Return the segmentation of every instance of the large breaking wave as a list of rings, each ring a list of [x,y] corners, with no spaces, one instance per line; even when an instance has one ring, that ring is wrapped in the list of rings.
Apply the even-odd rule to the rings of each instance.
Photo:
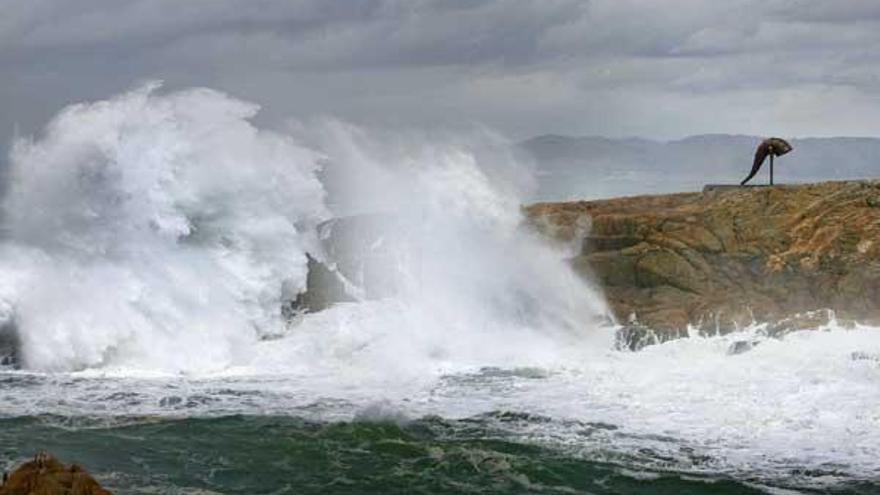
[[[604,311],[602,302],[563,263],[563,252],[546,245],[523,229],[520,206],[531,177],[501,138],[483,130],[471,138],[381,135],[334,121],[300,125],[288,134],[259,129],[249,122],[259,107],[205,88],[163,94],[156,83],[105,101],[70,106],[53,119],[40,137],[15,142],[3,220],[7,235],[0,258],[0,308],[21,339],[21,362],[27,370],[64,371],[94,368],[134,368],[143,371],[202,373],[242,367],[257,371],[273,363],[286,368],[349,361],[333,345],[350,346],[349,340],[332,335],[354,317],[359,328],[349,336],[359,341],[389,335],[379,362],[406,349],[417,363],[451,359],[514,356],[557,341],[558,335],[583,335]],[[306,251],[320,257],[314,226],[331,214],[325,204],[325,188],[315,175],[324,163],[324,180],[334,192],[334,210],[344,213],[378,211],[409,231],[394,270],[402,287],[398,301],[343,308],[290,325],[281,308],[306,286]],[[328,357],[310,352],[297,355],[303,339],[314,339],[306,348],[335,348]],[[284,336],[291,340],[261,347],[260,341]]]
[[[115,364],[183,370],[207,370],[225,367],[246,357],[250,341],[279,331],[281,299],[303,288],[305,277],[304,251],[311,240],[314,224],[326,217],[322,186],[315,177],[318,155],[295,144],[289,137],[256,128],[247,121],[259,108],[211,90],[196,89],[161,95],[155,83],[109,100],[71,106],[55,117],[39,139],[15,142],[11,155],[11,184],[3,206],[6,237],[1,258],[3,273],[0,291],[5,315],[18,329],[23,365],[34,370],[67,370]]]

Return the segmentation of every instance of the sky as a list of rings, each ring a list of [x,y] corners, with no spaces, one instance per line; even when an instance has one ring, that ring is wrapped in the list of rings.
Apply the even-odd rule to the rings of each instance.
[[[516,140],[543,134],[629,136],[668,139],[706,133],[796,136],[880,136],[880,2],[873,0],[287,0],[0,0],[0,137],[33,133],[66,104],[105,98],[151,80],[164,80],[166,90],[205,85],[262,105],[259,124],[279,127],[287,120],[332,116],[361,125],[426,128],[483,125]]]

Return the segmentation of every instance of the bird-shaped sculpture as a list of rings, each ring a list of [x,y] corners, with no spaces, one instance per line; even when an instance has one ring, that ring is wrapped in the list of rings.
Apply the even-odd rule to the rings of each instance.
[[[755,176],[768,156],[770,157],[770,185],[773,185],[773,161],[774,157],[781,156],[793,150],[793,148],[788,142],[780,138],[773,137],[763,140],[757,148],[755,154],[752,168],[750,173],[740,184],[744,185]]]

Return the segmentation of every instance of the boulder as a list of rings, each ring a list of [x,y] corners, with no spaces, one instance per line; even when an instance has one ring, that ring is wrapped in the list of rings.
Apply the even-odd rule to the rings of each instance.
[[[4,474],[3,482],[0,486],[0,495],[111,495],[109,491],[103,489],[97,481],[84,470],[76,465],[66,466],[50,454],[41,452],[32,460],[25,463],[8,475]]]

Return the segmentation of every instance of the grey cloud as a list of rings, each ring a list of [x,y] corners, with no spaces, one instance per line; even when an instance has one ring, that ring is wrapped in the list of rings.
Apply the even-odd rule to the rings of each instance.
[[[880,16],[880,3],[868,0],[844,0],[824,1],[802,0],[791,0],[784,2],[776,2],[768,4],[761,12],[766,12],[781,20],[794,21],[805,21],[819,23],[838,23],[849,24],[855,22],[875,22]]]
[[[3,29],[0,35],[9,41],[4,51],[17,49],[30,51],[99,46],[112,43],[121,49],[142,50],[157,46],[174,50],[179,43],[192,50],[235,47],[237,53],[256,55],[276,53],[288,56],[292,62],[311,68],[349,68],[359,66],[428,65],[467,64],[487,61],[512,62],[534,58],[538,39],[549,25],[565,22],[576,9],[578,2],[560,0],[501,2],[442,2],[418,0],[365,0],[340,2],[319,0],[291,2],[239,2],[226,0],[184,2],[128,0],[117,2],[78,2],[54,11],[52,2],[43,2],[46,16],[36,15],[34,7],[26,8],[19,24]]]
[[[659,137],[705,132],[759,133],[753,116],[799,132],[821,135],[838,133],[837,128],[862,134],[880,134],[880,109],[871,106],[880,78],[880,9],[874,0],[822,2],[807,0],[657,1],[649,0],[343,0],[244,1],[232,0],[6,0],[0,23],[0,70],[9,75],[0,92],[0,133],[8,132],[14,120],[32,130],[66,102],[99,98],[125,89],[144,79],[165,79],[171,87],[191,85],[211,86],[263,104],[266,123],[325,114],[364,123],[426,126],[481,122],[519,137],[542,133],[644,134]],[[799,101],[799,111],[792,112],[792,100]]]

